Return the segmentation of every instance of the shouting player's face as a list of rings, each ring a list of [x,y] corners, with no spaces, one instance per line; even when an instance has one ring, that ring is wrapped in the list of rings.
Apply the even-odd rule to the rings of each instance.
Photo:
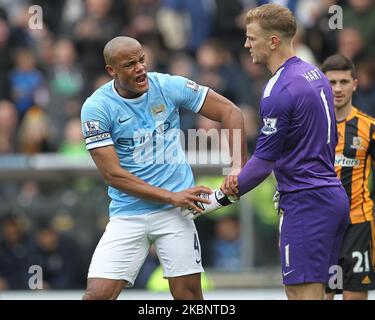
[[[118,50],[114,56],[112,64],[106,66],[107,70],[115,80],[116,84],[116,88],[120,94],[127,98],[133,98],[139,96],[148,90],[148,85],[147,68],[145,60],[145,54],[142,47],[139,45],[134,45],[128,48]]]
[[[251,55],[253,60],[253,63],[267,65],[270,56],[269,41],[266,36],[265,33],[257,22],[253,22],[247,25],[246,30],[246,41],[244,47],[249,49]]]
[[[329,80],[331,84],[334,97],[334,105],[336,109],[340,109],[346,107],[350,107],[352,103],[352,93],[356,90],[357,86],[357,80],[352,77],[350,69],[345,71],[326,71],[326,75]]]

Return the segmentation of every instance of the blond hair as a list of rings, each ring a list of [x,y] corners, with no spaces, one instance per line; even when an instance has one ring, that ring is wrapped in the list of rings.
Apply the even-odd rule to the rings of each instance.
[[[256,21],[265,32],[270,33],[276,32],[283,38],[292,39],[296,32],[296,22],[295,18],[292,13],[289,9],[280,5],[274,4],[266,4],[249,10],[246,16],[246,23],[249,24]]]

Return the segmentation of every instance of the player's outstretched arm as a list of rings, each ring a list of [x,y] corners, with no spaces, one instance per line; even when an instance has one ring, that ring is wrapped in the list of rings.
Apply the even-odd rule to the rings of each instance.
[[[151,201],[171,204],[177,207],[186,207],[190,206],[199,212],[203,210],[196,205],[196,202],[201,201],[209,204],[209,200],[200,198],[199,195],[203,193],[211,193],[211,189],[204,187],[194,187],[178,192],[172,192],[162,188],[155,187],[145,182],[121,167],[117,154],[114,147],[112,145],[90,150],[90,153],[95,163],[106,183],[115,188],[133,196]]]
[[[231,180],[227,177],[222,184],[220,188],[223,192],[225,194],[230,196],[234,194],[239,197],[248,192],[260,184],[263,180],[267,178],[274,168],[275,164],[275,161],[270,161],[259,158],[253,155],[249,161],[248,161],[234,181]]]

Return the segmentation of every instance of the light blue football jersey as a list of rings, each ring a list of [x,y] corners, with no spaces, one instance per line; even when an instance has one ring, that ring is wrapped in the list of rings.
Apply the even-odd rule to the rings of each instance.
[[[181,191],[194,185],[194,179],[191,168],[187,161],[180,142],[180,125],[179,108],[184,107],[196,113],[201,109],[209,89],[190,80],[179,76],[148,72],[149,90],[139,97],[132,99],[127,99],[120,96],[115,89],[113,80],[98,88],[84,103],[81,111],[82,129],[86,144],[88,150],[109,145],[114,145],[122,167],[146,182],[154,186],[163,188],[174,192]],[[111,199],[109,210],[110,217],[117,215],[139,215],[149,213],[155,213],[172,207],[171,205],[148,201],[130,195],[112,187],[108,187],[108,193]]]

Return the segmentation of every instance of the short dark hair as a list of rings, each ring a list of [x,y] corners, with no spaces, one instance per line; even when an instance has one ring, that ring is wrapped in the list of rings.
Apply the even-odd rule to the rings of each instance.
[[[345,56],[341,54],[334,54],[336,55],[329,56],[323,63],[321,67],[321,72],[325,73],[329,71],[350,71],[353,78],[354,79],[356,79],[356,71],[354,63],[348,58]]]

